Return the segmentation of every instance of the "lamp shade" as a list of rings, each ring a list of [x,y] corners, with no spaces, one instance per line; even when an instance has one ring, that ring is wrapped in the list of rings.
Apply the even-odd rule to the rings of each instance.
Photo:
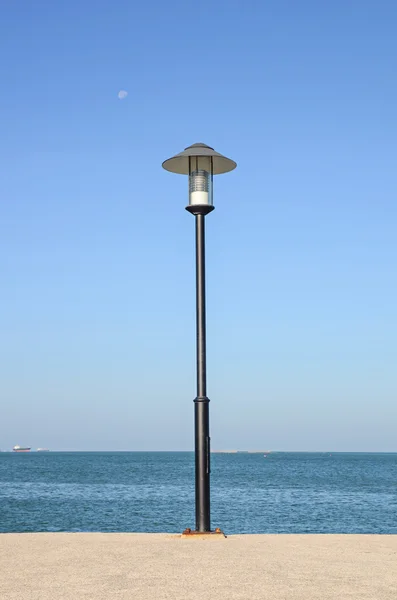
[[[201,158],[211,159],[212,169],[212,174],[217,175],[231,171],[237,167],[236,163],[232,160],[215,151],[214,149],[203,143],[197,143],[188,147],[182,152],[164,161],[162,165],[165,170],[179,174],[190,175],[190,166],[192,162],[191,159],[196,159],[197,157],[199,163]]]

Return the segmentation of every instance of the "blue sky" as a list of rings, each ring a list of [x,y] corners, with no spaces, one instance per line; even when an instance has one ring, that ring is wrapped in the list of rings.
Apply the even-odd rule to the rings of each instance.
[[[133,3],[128,1],[6,2],[2,4],[0,24],[1,75],[0,82],[0,257],[1,297],[0,394],[2,409],[0,449],[19,443],[61,449],[189,450],[193,447],[193,399],[195,395],[194,219],[187,213],[187,179],[161,170],[162,161],[196,141],[205,142],[238,162],[235,172],[214,178],[215,211],[207,218],[208,374],[213,448],[308,450],[396,451],[397,386],[396,219],[397,83],[397,4],[393,1],[227,1]],[[124,101],[117,98],[119,90],[129,91]]]

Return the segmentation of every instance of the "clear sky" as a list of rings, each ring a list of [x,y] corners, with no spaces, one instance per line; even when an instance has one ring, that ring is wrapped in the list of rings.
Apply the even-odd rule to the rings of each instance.
[[[396,232],[397,148],[397,3],[393,0],[299,0],[132,2],[128,0],[2,1],[0,19],[0,275],[1,283],[0,342],[0,449],[26,444],[61,449],[190,450],[193,446],[193,400],[195,393],[194,218],[186,212],[188,179],[163,171],[161,162],[194,142],[203,141],[238,162],[236,171],[215,178],[214,199],[216,210],[207,218],[208,374],[213,449],[397,451],[397,240]],[[120,90],[129,92],[124,99],[117,98]]]

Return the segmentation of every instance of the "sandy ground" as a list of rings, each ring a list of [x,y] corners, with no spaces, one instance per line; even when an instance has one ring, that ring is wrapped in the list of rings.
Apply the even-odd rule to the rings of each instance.
[[[53,600],[106,599],[207,600],[211,599],[240,600],[331,600],[397,600],[397,536],[355,535],[251,535],[231,536],[226,539],[186,539],[166,534],[4,534],[0,535],[0,600]]]

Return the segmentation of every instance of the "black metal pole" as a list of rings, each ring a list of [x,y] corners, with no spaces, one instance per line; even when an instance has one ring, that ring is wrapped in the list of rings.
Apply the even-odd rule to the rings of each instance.
[[[206,305],[205,282],[205,214],[195,213],[196,227],[196,315],[197,337],[197,396],[194,401],[195,405],[195,477],[196,499],[196,531],[203,532],[210,532],[210,447],[209,424],[209,399],[206,394]]]

